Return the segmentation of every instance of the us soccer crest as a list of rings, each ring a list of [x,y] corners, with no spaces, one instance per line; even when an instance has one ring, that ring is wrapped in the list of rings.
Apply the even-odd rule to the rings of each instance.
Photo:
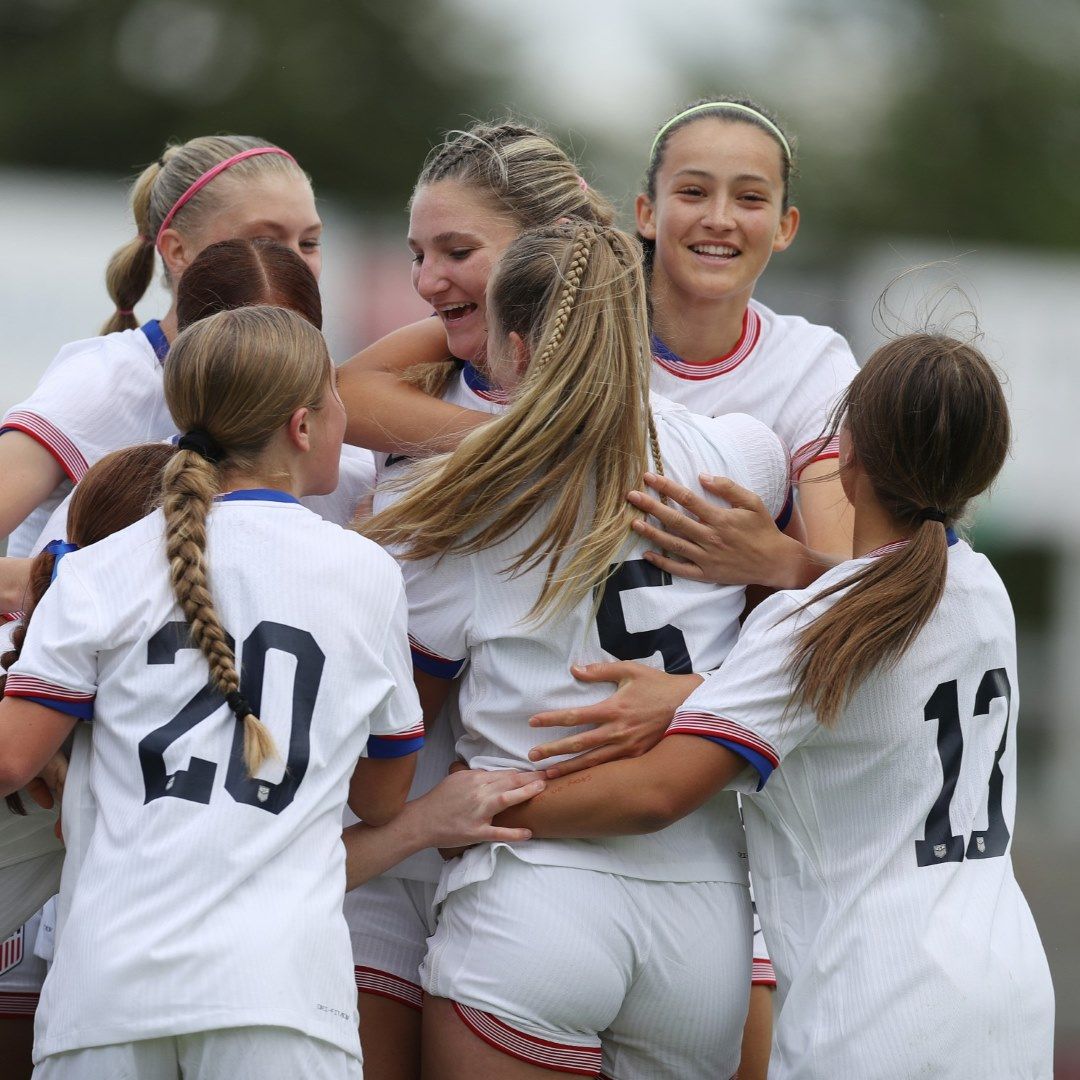
[[[0,977],[18,965],[23,958],[24,950],[24,927],[20,927],[9,937],[0,943]]]

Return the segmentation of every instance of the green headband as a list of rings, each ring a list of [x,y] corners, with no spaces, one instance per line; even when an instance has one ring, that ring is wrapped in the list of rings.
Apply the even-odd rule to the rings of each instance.
[[[741,112],[755,119],[777,138],[785,152],[787,164],[791,164],[792,158],[790,146],[783,133],[775,123],[754,108],[735,102],[718,101],[720,102],[708,102],[693,106],[674,116],[661,127],[654,140],[650,152],[650,163],[653,159],[658,146],[665,135],[673,125],[694,115],[709,110],[721,109]]]

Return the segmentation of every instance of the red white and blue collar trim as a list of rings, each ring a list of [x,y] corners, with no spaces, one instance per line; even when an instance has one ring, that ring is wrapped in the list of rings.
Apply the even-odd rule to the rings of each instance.
[[[713,378],[731,371],[737,367],[752,353],[760,338],[761,330],[761,316],[751,307],[747,307],[744,317],[741,336],[734,348],[724,356],[700,362],[683,360],[662,342],[655,334],[652,338],[653,359],[662,368],[684,380],[701,381]]]
[[[152,319],[143,324],[140,329],[147,339],[159,361],[164,361],[169,351],[169,343],[157,319]]]
[[[509,393],[493,387],[479,370],[469,362],[464,362],[462,372],[466,385],[471,391],[484,400],[499,404],[506,404],[510,399]]]
[[[876,558],[891,554],[907,546],[910,542],[910,538],[903,538],[878,547],[865,553],[861,558]],[[945,530],[947,546],[954,546],[959,540],[957,533],[950,527]]]

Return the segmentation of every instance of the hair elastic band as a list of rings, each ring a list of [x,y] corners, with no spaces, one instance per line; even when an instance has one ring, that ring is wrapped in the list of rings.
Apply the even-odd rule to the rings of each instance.
[[[116,313],[122,316],[127,316],[135,314],[133,309],[125,309],[117,308]]]
[[[947,515],[941,510],[934,508],[924,508],[919,511],[916,516],[917,521],[922,522],[930,520],[941,523],[945,522]]]
[[[70,543],[58,539],[50,542],[43,548],[44,552],[52,554],[54,558],[50,582],[55,581],[61,559],[68,553],[78,550],[78,545]]]
[[[226,703],[235,716],[236,720],[242,722],[248,715],[252,715],[253,711],[247,701],[243,698],[238,690],[232,690],[226,696]]]
[[[180,449],[195,452],[209,462],[216,465],[222,460],[225,455],[222,447],[209,433],[201,429],[192,429],[180,437],[177,444]]]
[[[694,115],[709,110],[721,109],[740,112],[754,118],[778,139],[785,153],[788,165],[792,160],[792,154],[787,138],[776,124],[757,110],[737,102],[718,101],[704,103],[690,107],[670,119],[661,127],[653,141],[650,151],[650,162],[654,159],[657,148],[667,131],[675,124]]]
[[[578,176],[578,184],[583,193],[589,191],[589,186],[587,182],[583,176]]]
[[[205,172],[194,181],[172,206],[162,223],[156,235],[155,246],[159,246],[162,234],[169,226],[178,211],[196,194],[219,174],[235,164],[254,156],[269,154],[284,156],[295,164],[295,158],[285,150],[271,146],[264,146],[249,149],[231,156]]]

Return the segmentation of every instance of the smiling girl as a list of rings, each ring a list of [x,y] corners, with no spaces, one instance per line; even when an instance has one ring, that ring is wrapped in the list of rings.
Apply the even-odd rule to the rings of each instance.
[[[8,555],[28,556],[47,518],[89,466],[111,450],[176,434],[162,394],[163,363],[176,332],[176,288],[183,272],[206,246],[224,239],[267,237],[289,246],[301,256],[317,278],[321,268],[321,226],[309,178],[288,152],[254,136],[204,136],[166,147],[160,159],[147,166],[133,184],[130,200],[137,235],[112,256],[105,277],[115,309],[98,337],[70,343],[59,352],[28,399],[9,410],[0,427],[0,536],[9,536]],[[138,327],[133,311],[151,281],[157,252],[173,299],[169,312]]]

